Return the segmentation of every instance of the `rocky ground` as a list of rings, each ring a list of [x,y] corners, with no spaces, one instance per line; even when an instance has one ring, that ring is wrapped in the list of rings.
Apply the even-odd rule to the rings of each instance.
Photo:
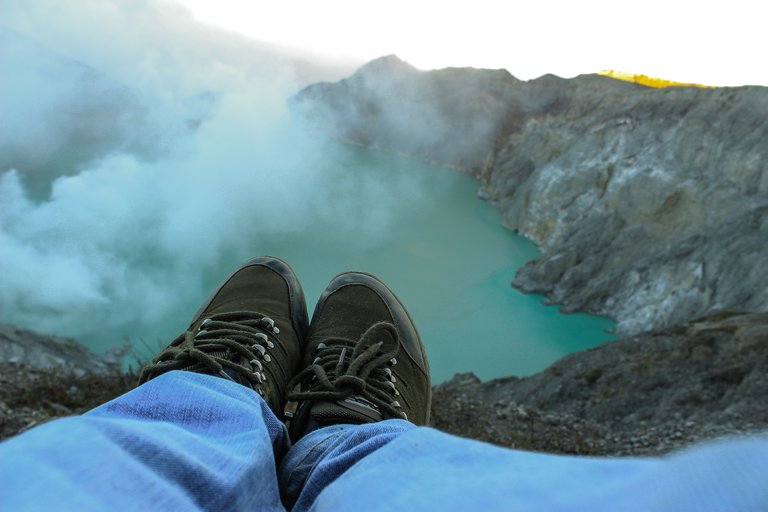
[[[53,419],[83,413],[135,387],[136,375],[118,370],[108,374],[96,373],[85,373],[77,375],[65,369],[57,368],[36,368],[27,364],[2,362],[0,366],[0,440],[7,438]]]
[[[657,454],[704,439],[768,430],[768,314],[731,314],[723,313],[683,325],[610,342],[589,350],[568,355],[538,374],[524,378],[509,377],[482,383],[472,374],[459,375],[434,389],[433,423],[440,429],[506,446],[557,452],[597,454]]]
[[[675,327],[613,342],[565,357],[541,373],[525,378],[510,377],[481,383],[473,374],[461,374],[434,388],[432,424],[441,430],[508,447],[559,453],[606,455],[663,453],[699,440],[768,430],[768,314],[722,314]],[[5,325],[0,325],[0,360],[0,440],[54,418],[81,413],[132,388],[137,380],[134,373],[121,371],[113,362],[88,353],[74,340],[46,336]],[[21,356],[18,351],[7,348],[28,339],[27,352],[36,354],[34,358]],[[60,361],[52,361],[49,352],[57,353]]]
[[[480,193],[500,210],[505,225],[536,242],[543,254],[519,270],[513,285],[525,291],[543,294],[566,311],[584,311],[615,318],[619,334],[626,335],[672,326],[721,310],[768,311],[768,144],[768,87],[749,87],[704,89],[689,87],[654,89],[595,75],[584,75],[568,80],[549,75],[525,83],[503,70],[450,69],[422,72],[391,55],[371,62],[343,81],[310,85],[293,98],[294,109],[315,127],[333,137],[462,169],[480,179]]]
[[[121,362],[127,350],[120,348],[105,356],[96,356],[74,339],[46,335],[7,324],[0,324],[0,440],[55,418],[82,413],[123,393],[135,385],[136,377],[133,373],[122,368]]]

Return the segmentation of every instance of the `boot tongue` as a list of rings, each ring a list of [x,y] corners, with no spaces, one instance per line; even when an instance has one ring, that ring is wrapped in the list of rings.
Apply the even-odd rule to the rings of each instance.
[[[369,401],[357,396],[351,396],[340,401],[335,402],[323,401],[318,401],[312,404],[310,415],[312,420],[320,424],[359,424],[377,422],[383,419],[381,414],[376,406]]]

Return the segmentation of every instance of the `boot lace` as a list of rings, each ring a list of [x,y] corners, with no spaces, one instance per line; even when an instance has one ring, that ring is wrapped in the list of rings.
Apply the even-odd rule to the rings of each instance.
[[[396,357],[400,346],[397,330],[390,322],[380,322],[373,325],[357,340],[341,338],[328,339],[318,344],[313,363],[305,368],[291,380],[287,389],[293,389],[301,382],[309,382],[307,391],[294,391],[289,393],[288,401],[313,401],[317,400],[340,401],[352,396],[363,398],[377,407],[384,418],[408,418],[397,398],[400,394],[395,385],[397,381],[390,368],[398,363]]]
[[[179,336],[165,349],[154,358],[152,363],[142,369],[139,379],[140,384],[163,373],[173,370],[185,370],[216,375],[240,383],[234,377],[240,377],[263,397],[265,393],[264,384],[266,380],[263,363],[270,363],[273,359],[268,352],[276,346],[271,338],[280,331],[271,318],[255,312],[242,311],[217,314],[205,319],[197,330],[186,331]]]

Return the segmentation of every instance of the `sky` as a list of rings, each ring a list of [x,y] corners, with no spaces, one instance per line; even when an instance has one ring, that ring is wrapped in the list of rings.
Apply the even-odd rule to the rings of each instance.
[[[652,0],[641,2],[618,2],[614,0],[558,0],[521,2],[482,0],[465,1],[393,0],[386,2],[364,2],[352,0],[257,2],[246,0],[177,0],[191,9],[197,19],[258,39],[298,47],[340,60],[363,61],[393,53],[421,69],[461,66],[507,69],[519,79],[532,79],[547,73],[567,77],[613,69],[673,80],[723,86],[750,85],[768,85],[768,68],[762,64],[765,45],[765,18],[759,2],[740,0],[726,2],[702,0]]]

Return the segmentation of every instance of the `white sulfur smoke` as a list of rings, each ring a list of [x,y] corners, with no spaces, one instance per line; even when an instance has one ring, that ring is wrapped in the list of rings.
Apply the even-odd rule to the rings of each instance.
[[[416,196],[417,179],[358,176],[339,163],[339,149],[311,138],[289,118],[285,99],[309,81],[341,77],[350,70],[311,64],[288,52],[198,24],[184,11],[170,3],[146,0],[95,0],[72,2],[3,0],[1,35],[0,136],[0,320],[52,333],[81,337],[97,348],[118,343],[117,335],[138,336],[167,317],[179,317],[177,324],[183,326],[191,306],[206,290],[208,275],[219,275],[222,261],[235,262],[259,252],[261,241],[303,235],[321,223],[334,223],[338,231],[365,229],[372,237],[384,236],[400,202]]]

